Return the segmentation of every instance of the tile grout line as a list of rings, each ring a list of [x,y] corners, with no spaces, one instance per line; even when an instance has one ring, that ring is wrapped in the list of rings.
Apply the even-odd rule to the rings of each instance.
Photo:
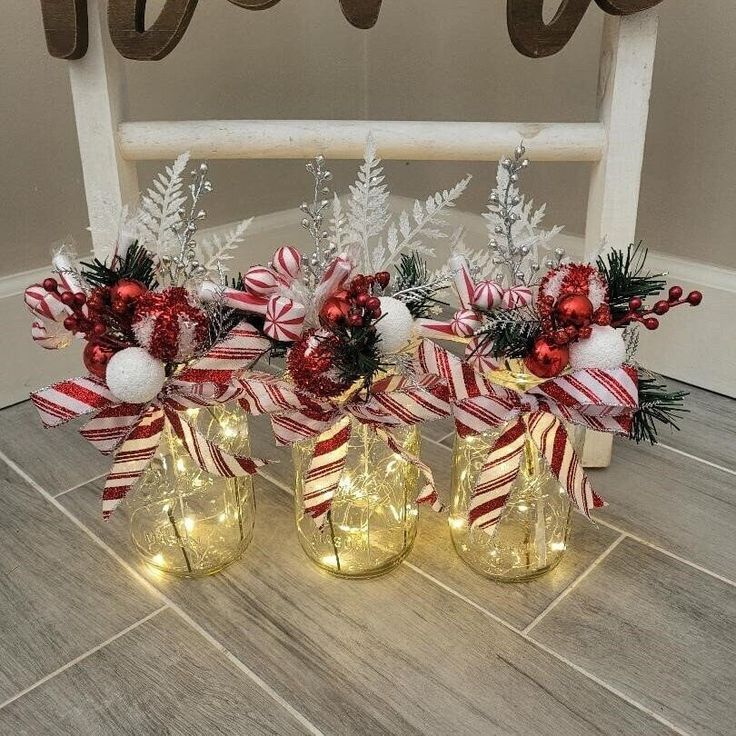
[[[732,587],[736,587],[736,581],[732,580],[713,571],[663,548],[615,525],[602,519],[596,519],[595,523],[599,524],[621,534],[625,535],[631,539],[660,553],[724,583]]]
[[[656,544],[636,535],[601,518],[597,517],[592,520],[594,524],[599,524],[620,534],[624,534],[635,541],[653,549],[660,553],[724,583],[736,588],[736,582],[697,563],[689,560]],[[441,445],[433,439],[426,438],[429,443],[437,444],[445,450],[450,449],[445,445]],[[707,464],[714,465],[713,464],[695,457],[696,456],[689,456],[696,460]]]
[[[83,487],[88,484],[105,477],[108,473],[104,471],[103,473],[88,479],[75,485],[71,487],[61,491],[55,494],[50,494],[53,498],[57,499],[66,494],[76,490]]]
[[[582,675],[607,690],[620,699],[671,729],[681,736],[692,736],[644,705],[634,700],[611,685],[540,642],[534,639],[523,630],[518,628],[445,583],[405,559],[402,565],[425,578],[451,595],[469,605],[484,615],[500,624],[532,645],[552,656]],[[612,543],[582,575],[587,574],[620,544],[628,535],[622,531],[619,538]],[[263,477],[288,495],[293,496],[293,492],[282,482],[265,473],[260,473]],[[575,587],[574,581],[566,590]],[[556,600],[559,601],[564,595],[564,591]],[[553,606],[548,606],[546,613]]]
[[[0,460],[36,490],[48,502],[55,507],[117,562],[147,590],[162,601],[169,609],[173,611],[206,640],[273,700],[284,709],[313,736],[324,736],[323,732],[319,729],[275,690],[197,622],[177,604],[161,591],[125,560],[19,466],[0,450]]]
[[[680,736],[692,736],[667,719],[627,695],[602,679],[573,662],[541,642],[524,633],[524,631],[514,626],[458,591],[406,560],[403,565],[424,577],[435,585],[461,600],[492,620],[498,623],[519,636],[533,646],[543,651],[590,680],[594,682],[620,699],[669,728]]]
[[[612,542],[601,554],[556,597],[522,630],[522,634],[528,635],[530,630],[538,623],[563,600],[594,570],[604,561],[623,540],[627,538],[627,533],[621,533],[619,537]]]
[[[674,453],[721,471],[732,475],[736,475],[736,469],[731,469],[700,457],[663,443],[657,443],[654,447],[660,447]]]
[[[164,605],[110,637],[106,640],[63,665],[23,690],[9,698],[0,704],[0,710],[4,708],[77,664],[94,654],[113,642],[129,633],[150,620],[162,612],[169,609],[169,605]]]

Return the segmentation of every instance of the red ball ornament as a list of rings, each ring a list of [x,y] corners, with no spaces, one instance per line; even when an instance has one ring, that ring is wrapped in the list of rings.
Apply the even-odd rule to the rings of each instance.
[[[524,360],[526,367],[535,375],[542,378],[550,378],[555,376],[562,372],[569,362],[569,352],[567,346],[556,345],[543,337],[536,340],[529,355]]]
[[[87,343],[83,352],[83,362],[88,371],[95,376],[101,379],[105,379],[107,365],[109,361],[114,354],[115,350],[94,340]]]
[[[292,346],[287,357],[287,370],[297,387],[319,397],[334,397],[344,392],[351,385],[340,377],[335,364],[336,351],[339,346],[339,339],[333,334],[325,330],[309,330]]]
[[[557,324],[563,327],[567,326],[582,327],[591,323],[594,311],[593,305],[588,297],[582,294],[571,294],[561,298],[555,309],[555,317]]]
[[[345,320],[348,316],[350,309],[350,303],[347,298],[347,293],[341,291],[326,299],[322,306],[319,313],[320,321],[323,325],[328,326],[337,324]]]
[[[390,281],[390,273],[386,271],[382,271],[375,275],[376,282],[379,284],[382,289],[385,289],[388,285]]]
[[[137,301],[132,321],[133,332],[139,345],[145,349],[154,357],[165,362],[182,362],[192,357],[207,338],[209,326],[207,315],[195,304],[186,289],[182,287],[170,287],[158,292],[145,291]]]
[[[134,306],[137,301],[148,291],[144,285],[136,280],[128,279],[121,279],[117,283],[110,287],[109,297],[114,311],[118,313],[124,313]]]

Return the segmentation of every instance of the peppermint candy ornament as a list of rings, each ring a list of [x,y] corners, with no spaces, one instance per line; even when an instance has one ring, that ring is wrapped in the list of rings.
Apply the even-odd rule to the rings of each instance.
[[[295,247],[288,245],[283,245],[275,251],[272,263],[272,267],[282,282],[288,286],[301,275],[302,262],[302,255]]]
[[[473,335],[476,329],[480,327],[482,323],[481,319],[475,311],[468,309],[464,309],[456,312],[453,317],[450,324],[452,329],[453,334],[459,337],[469,337]]]
[[[243,281],[247,291],[254,295],[265,296],[270,296],[277,290],[279,283],[278,277],[275,272],[268,268],[263,266],[256,266],[249,269],[243,277]]]
[[[501,306],[504,293],[504,288],[497,283],[492,281],[481,281],[475,287],[472,297],[472,304],[476,307],[488,311],[492,310]]]
[[[263,331],[268,337],[281,342],[294,342],[302,335],[306,310],[303,305],[285,297],[273,297],[267,302]]]

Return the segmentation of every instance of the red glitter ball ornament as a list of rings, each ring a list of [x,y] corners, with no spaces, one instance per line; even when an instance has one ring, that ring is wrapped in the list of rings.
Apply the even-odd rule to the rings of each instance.
[[[543,337],[536,340],[530,354],[524,360],[526,367],[535,375],[542,378],[550,378],[555,376],[562,372],[569,362],[569,352],[567,346],[563,345],[557,345]]]
[[[578,328],[586,326],[590,324],[592,320],[594,312],[593,306],[589,298],[582,294],[570,294],[561,298],[555,309],[555,317],[558,325],[563,327],[571,325]]]
[[[335,397],[349,388],[350,383],[341,379],[335,367],[335,356],[339,341],[338,337],[324,330],[311,330],[306,332],[292,347],[287,357],[287,369],[297,387],[319,397]]]
[[[137,301],[132,322],[132,328],[138,344],[145,349],[154,357],[166,362],[182,362],[192,357],[204,342],[208,333],[209,322],[206,314],[193,301],[187,290],[182,287],[171,287],[158,292],[146,291]]]
[[[102,344],[95,340],[87,342],[83,352],[83,362],[88,371],[95,376],[104,380],[106,375],[107,364],[116,351],[110,347]]]

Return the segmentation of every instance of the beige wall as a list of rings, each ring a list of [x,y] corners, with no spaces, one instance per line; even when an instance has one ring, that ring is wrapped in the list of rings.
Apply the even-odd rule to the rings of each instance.
[[[222,0],[201,1],[190,28],[177,50],[161,63],[126,63],[131,119],[174,119],[226,117],[517,120],[592,120],[601,14],[593,8],[566,50],[548,60],[528,60],[513,50],[507,37],[502,0],[386,0],[378,26],[368,33],[351,28],[343,19],[334,0],[285,0],[271,10],[255,13],[242,10]],[[736,268],[734,186],[736,151],[732,144],[736,103],[729,93],[736,82],[728,35],[736,25],[736,5],[729,3],[689,3],[684,0],[664,0],[638,232],[654,249]],[[23,2],[4,8],[5,22],[0,29],[2,124],[0,183],[2,190],[3,252],[0,275],[45,265],[51,243],[70,234],[86,249],[86,213],[65,63],[47,57],[37,2]],[[211,225],[300,203],[307,188],[299,162],[250,162],[213,162],[212,171],[218,193],[209,208]],[[538,164],[529,172],[527,190],[549,203],[549,219],[575,232],[583,231],[588,171],[583,164]],[[495,171],[488,165],[388,162],[387,169],[395,194],[416,195],[448,185],[466,171],[476,174],[463,208],[479,211]],[[355,164],[343,161],[333,165],[338,185],[345,188]],[[157,165],[140,165],[140,183],[145,184]]]

